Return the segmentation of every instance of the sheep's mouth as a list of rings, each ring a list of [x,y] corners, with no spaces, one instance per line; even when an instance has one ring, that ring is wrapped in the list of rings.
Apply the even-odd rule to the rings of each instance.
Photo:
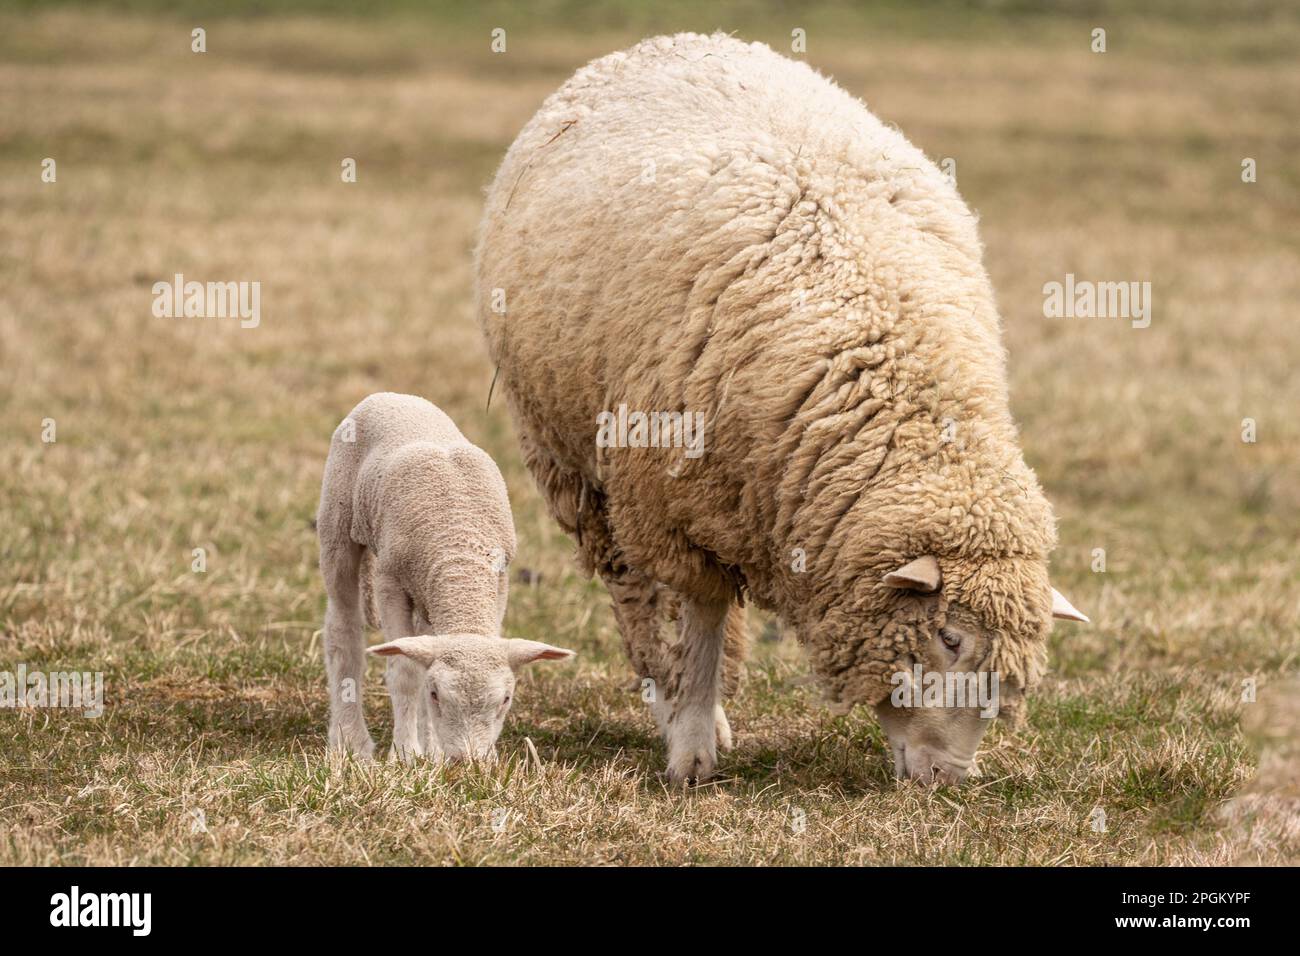
[[[927,784],[960,784],[970,776],[977,775],[973,759],[960,760],[949,755],[927,752],[927,748],[914,748],[913,759],[909,761],[906,742],[893,747],[895,777],[899,780],[914,780]]]

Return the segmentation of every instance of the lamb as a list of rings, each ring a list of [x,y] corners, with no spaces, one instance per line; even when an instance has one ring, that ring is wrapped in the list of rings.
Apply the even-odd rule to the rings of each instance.
[[[976,708],[951,706],[930,712],[892,706],[891,693],[912,669],[1000,677],[1003,712],[1014,711],[1043,672],[1051,618],[1085,619],[1048,584],[1048,558],[1056,539],[1052,510],[1020,451],[1009,404],[999,320],[974,218],[946,177],[899,133],[810,67],[722,34],[657,37],[590,63],[548,98],[512,144],[488,192],[476,250],[477,313],[529,468],[561,528],[576,538],[579,564],[607,584],[632,665],[659,690],[671,782],[709,777],[727,737],[720,685],[736,667],[734,615],[745,600],[777,613],[798,634],[834,708],[873,705],[888,734],[898,775],[932,782],[964,779],[989,720]],[[703,415],[704,430],[689,447],[595,441],[598,423],[623,406],[649,414]],[[681,608],[675,636],[661,625],[669,598]]]
[[[515,554],[516,540],[505,483],[490,456],[466,440],[449,417],[428,401],[415,396],[380,392],[361,401],[334,432],[325,469],[317,521],[321,568],[327,592],[324,644],[330,699],[329,746],[368,759],[375,749],[362,713],[361,689],[364,671],[364,624],[382,628],[387,641],[369,651],[387,657],[386,676],[394,713],[393,758],[408,762],[423,754],[435,759],[490,759],[512,700],[517,670],[530,662],[573,658],[574,652],[535,641],[500,637],[508,593],[508,567]]]

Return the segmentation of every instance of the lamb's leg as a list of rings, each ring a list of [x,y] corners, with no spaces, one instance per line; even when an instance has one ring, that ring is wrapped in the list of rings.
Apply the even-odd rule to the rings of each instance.
[[[323,638],[330,702],[329,747],[368,759],[373,755],[375,745],[367,730],[362,709],[362,696],[365,661],[364,617],[360,601],[359,570],[361,547],[349,541],[322,544],[321,561],[327,594],[327,605]]]
[[[416,709],[417,715],[417,734],[423,746],[423,753],[428,756],[436,756],[441,751],[437,741],[434,737],[433,721],[430,701],[426,688],[420,687],[419,692],[419,704]],[[413,632],[419,635],[430,634],[434,633],[429,623],[417,610],[413,619]]]
[[[385,677],[393,707],[393,741],[390,757],[405,763],[425,753],[425,737],[421,734],[420,713],[423,703],[424,667],[402,655],[387,657]],[[380,574],[376,583],[376,596],[385,638],[388,642],[413,633],[412,603],[397,581],[389,576]]]
[[[665,688],[670,708],[667,722],[669,782],[676,785],[708,779],[716,769],[717,739],[717,716],[723,656],[724,635],[728,601],[705,601],[683,598],[681,612],[681,640],[672,647],[669,686]]]

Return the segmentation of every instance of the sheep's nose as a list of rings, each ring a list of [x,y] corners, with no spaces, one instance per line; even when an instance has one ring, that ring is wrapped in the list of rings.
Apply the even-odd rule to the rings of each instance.
[[[942,766],[936,763],[931,765],[927,770],[918,775],[913,775],[918,779],[930,784],[943,785],[959,785],[966,779],[969,771],[965,769]]]
[[[970,773],[970,764],[958,762],[945,754],[931,748],[922,746],[910,748],[904,746],[902,756],[907,777],[930,785],[956,785],[962,783]]]

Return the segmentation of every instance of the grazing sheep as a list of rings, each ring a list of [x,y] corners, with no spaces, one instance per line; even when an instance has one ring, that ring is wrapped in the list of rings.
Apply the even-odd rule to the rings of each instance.
[[[450,418],[429,402],[416,396],[382,393],[366,397],[335,430],[326,466],[317,521],[321,567],[328,595],[324,640],[330,699],[329,746],[368,758],[375,750],[362,714],[361,690],[364,668],[364,622],[382,629],[388,641],[370,652],[389,657],[386,675],[394,711],[393,755],[404,760],[422,754],[449,759],[490,757],[512,699],[516,671],[527,662],[572,658],[573,652],[538,642],[499,637],[507,603],[508,565],[515,553],[515,535],[505,484],[492,458],[465,439]]]
[[[742,596],[779,613],[797,632],[834,705],[875,704],[889,735],[899,773],[934,781],[964,778],[988,721],[970,706],[929,712],[891,707],[895,676],[913,669],[1000,676],[1005,707],[1041,676],[1052,615],[1083,618],[1049,587],[1047,564],[1056,536],[1051,508],[1022,457],[1009,409],[999,320],[973,217],[950,182],[903,136],[810,67],[729,37],[685,34],[652,39],[592,62],[549,98],[512,144],[489,191],[476,254],[478,314],[530,468],[560,526],[577,538],[581,565],[599,574],[611,592],[632,663],[660,691],[673,782],[711,774],[724,722],[718,719],[719,683],[734,655],[725,637]],[[595,441],[600,424],[625,408],[655,415],[700,416],[694,442],[680,448],[629,429],[624,448]],[[665,589],[682,602],[676,640],[659,629]]]

